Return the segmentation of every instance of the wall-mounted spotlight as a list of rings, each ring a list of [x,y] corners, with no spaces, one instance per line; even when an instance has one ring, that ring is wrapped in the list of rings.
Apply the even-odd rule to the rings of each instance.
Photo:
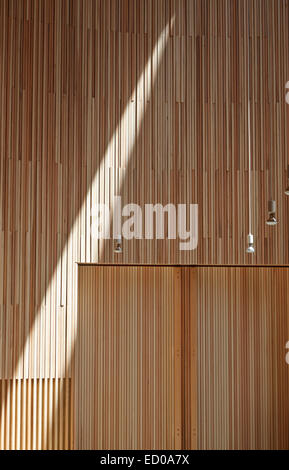
[[[122,239],[121,235],[118,235],[115,241],[115,245],[114,252],[117,253],[122,253]]]
[[[246,252],[249,253],[253,253],[255,252],[254,245],[254,238],[252,233],[249,233],[247,237],[247,245]]]
[[[288,183],[287,187],[285,191],[285,194],[289,196],[289,164],[287,168],[287,173]]]
[[[276,201],[274,200],[269,200],[268,203],[268,218],[266,222],[266,224],[271,226],[277,224],[276,213]]]

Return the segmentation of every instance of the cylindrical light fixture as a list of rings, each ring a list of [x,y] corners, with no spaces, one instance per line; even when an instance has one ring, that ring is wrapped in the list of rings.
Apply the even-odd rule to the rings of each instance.
[[[287,176],[288,182],[287,187],[285,191],[285,194],[289,196],[289,166],[288,164],[287,171]]]
[[[247,245],[246,252],[249,253],[253,253],[255,252],[254,245],[254,238],[252,233],[249,233],[247,237]]]
[[[267,225],[275,225],[277,224],[276,213],[276,201],[274,200],[269,200],[268,203],[268,218],[266,222]]]
[[[115,241],[115,245],[114,252],[120,254],[118,253],[122,253],[122,239],[121,235],[118,235]]]

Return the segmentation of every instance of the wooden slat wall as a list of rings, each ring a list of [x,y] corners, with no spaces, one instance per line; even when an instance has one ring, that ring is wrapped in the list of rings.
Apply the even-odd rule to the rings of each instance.
[[[244,251],[247,230],[247,143],[246,105],[247,0],[0,0],[0,292],[0,379],[36,379],[69,378],[76,335],[77,283],[76,261],[94,262],[193,263],[289,264],[288,223],[288,201],[283,194],[288,158],[288,107],[285,103],[285,83],[289,80],[288,59],[289,11],[287,0],[251,0],[252,112],[253,158],[253,230],[256,237],[256,254],[251,258]],[[99,201],[111,204],[113,193],[122,195],[123,203],[199,203],[199,245],[194,252],[179,252],[178,241],[146,240],[124,241],[124,251],[121,256],[113,254],[113,241],[97,242],[90,237],[91,207]],[[279,223],[275,228],[265,226],[266,208],[271,174],[274,182],[271,192],[277,200]]]
[[[197,268],[198,276],[198,307],[199,311],[198,388],[199,406],[198,415],[198,446],[202,449],[289,449],[289,368],[285,361],[285,345],[289,337],[289,268]]]
[[[78,338],[76,344],[76,372],[75,385],[76,415],[75,448],[82,449],[161,449],[181,448],[182,437],[181,410],[181,380],[174,380],[181,372],[181,302],[176,299],[174,287],[175,280],[173,268],[80,267],[79,278],[79,307]]]

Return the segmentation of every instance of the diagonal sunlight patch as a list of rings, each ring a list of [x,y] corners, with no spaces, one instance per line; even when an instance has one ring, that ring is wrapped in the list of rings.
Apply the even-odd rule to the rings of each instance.
[[[101,185],[109,168],[112,155],[118,155],[122,158],[119,167],[124,171],[119,171],[119,176],[114,178],[113,186],[109,194],[118,194],[121,190],[125,178],[125,174],[141,129],[141,125],[147,108],[169,38],[169,31],[174,22],[173,17],[159,35],[150,57],[147,62],[129,99],[120,121],[115,130],[108,144],[102,160],[80,209],[75,219],[67,240],[62,251],[59,255],[58,262],[42,300],[29,334],[26,339],[24,348],[19,357],[14,377],[28,377],[29,364],[33,364],[33,370],[30,369],[30,377],[45,377],[48,372],[51,377],[68,377],[71,373],[71,364],[77,332],[76,312],[77,306],[77,261],[87,261],[88,256],[85,250],[85,241],[89,241],[92,247],[92,256],[93,262],[98,262],[103,250],[105,240],[96,240],[92,245],[90,231],[90,217],[91,199],[98,202]],[[53,333],[57,343],[47,352],[47,345],[39,344],[40,330],[45,328],[45,337],[49,336],[47,329],[51,328],[52,318],[48,318],[49,312],[57,310],[53,327]],[[65,330],[69,345],[59,339]],[[120,137],[121,147],[115,148],[118,136]],[[55,297],[55,291],[57,305],[52,304]],[[49,439],[49,429],[44,439]],[[133,129],[129,127],[130,122],[134,123]],[[135,102],[141,93],[141,99]],[[110,213],[114,211],[113,203]],[[118,172],[114,168],[115,176]],[[36,368],[36,364],[41,365]]]
[[[110,191],[110,195],[119,195],[126,176],[126,172],[139,136],[143,119],[146,112],[148,102],[151,96],[166,47],[168,42],[170,29],[174,23],[174,16],[169,24],[167,24],[159,36],[157,40],[151,56],[147,62],[145,68],[141,74],[136,86],[131,95],[121,119],[107,147],[104,157],[101,162],[99,169],[91,185],[92,197],[94,202],[98,198],[94,196],[99,194],[99,184],[104,180],[105,170],[109,168],[109,164],[112,154],[119,154],[121,158],[118,175],[114,168],[114,184]],[[105,239],[95,240],[93,247],[92,258],[97,263],[103,251]],[[103,231],[105,233],[110,233],[110,226],[112,217],[115,210],[114,199],[112,196],[110,204],[110,217],[107,221]],[[115,149],[116,136],[120,136],[120,140],[122,144],[122,149]],[[86,206],[90,208],[90,196],[88,193],[86,202]],[[130,129],[130,123],[134,123],[134,127]],[[136,106],[134,101],[138,102]],[[105,201],[96,201],[100,203]],[[143,95],[145,90],[146,96]],[[142,96],[138,99],[141,94]]]

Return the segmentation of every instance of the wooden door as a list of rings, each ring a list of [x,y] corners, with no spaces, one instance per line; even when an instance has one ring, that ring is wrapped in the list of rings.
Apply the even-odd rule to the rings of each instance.
[[[198,287],[199,323],[198,342],[199,346],[198,393],[199,400],[198,445],[200,449],[289,449],[289,365],[285,362],[286,350],[285,346],[289,339],[289,269],[274,267],[253,268],[239,267],[201,267],[197,269],[198,275]]]
[[[187,283],[187,291],[193,293],[189,270],[171,267],[79,266],[79,291],[78,336],[76,347],[75,369],[76,439],[75,445],[77,449],[176,449],[196,444],[196,347],[192,348],[190,336],[196,339],[196,325],[190,308],[197,303],[190,301],[190,295],[184,293],[182,286]],[[189,371],[184,369],[184,356],[193,353]],[[184,413],[184,396],[190,396],[190,413]],[[185,353],[184,343],[190,345]]]

